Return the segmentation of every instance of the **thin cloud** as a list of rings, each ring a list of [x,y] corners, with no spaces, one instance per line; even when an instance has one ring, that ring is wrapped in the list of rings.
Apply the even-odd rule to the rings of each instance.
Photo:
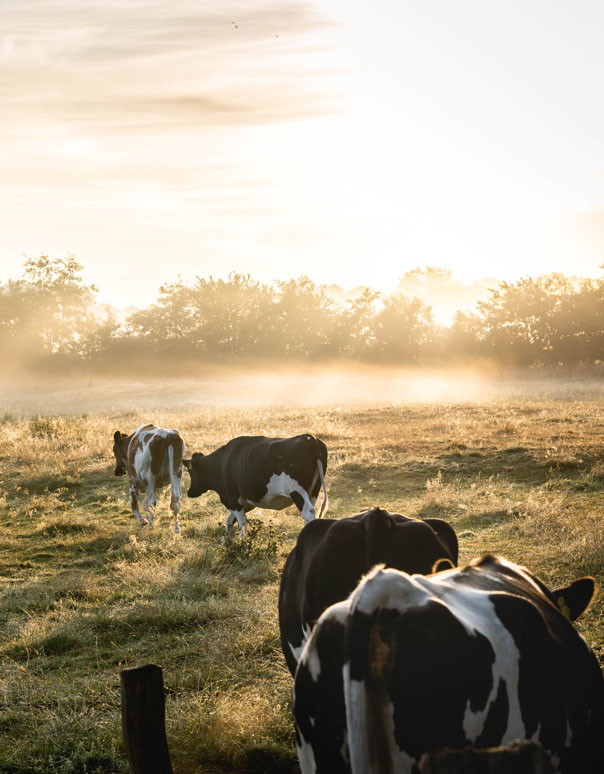
[[[6,3],[3,9],[0,93],[11,124],[38,119],[82,125],[90,122],[111,131],[122,128],[139,131],[149,126],[230,125],[275,122],[319,114],[331,109],[325,96],[307,87],[308,76],[318,71],[308,54],[317,52],[308,37],[330,27],[309,5],[298,3],[265,3],[251,9],[248,4],[222,2],[213,6],[190,4],[175,9],[156,2],[132,2],[118,5],[68,2],[17,2]]]

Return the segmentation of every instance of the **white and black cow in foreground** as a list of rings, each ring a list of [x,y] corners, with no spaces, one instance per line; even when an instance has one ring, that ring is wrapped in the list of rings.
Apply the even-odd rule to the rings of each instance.
[[[174,532],[178,533],[180,529],[178,519],[180,511],[180,492],[182,473],[182,462],[185,451],[184,442],[177,431],[148,424],[141,426],[130,435],[123,434],[119,431],[115,431],[113,451],[116,459],[115,475],[119,476],[128,474],[130,488],[131,508],[139,523],[143,523],[138,506],[138,492],[145,493],[144,507],[147,517],[147,522],[150,527],[153,519],[153,509],[156,503],[155,490],[171,485],[170,507],[174,516]]]
[[[346,598],[370,569],[379,564],[408,572],[425,574],[456,565],[458,558],[458,542],[454,529],[442,519],[427,519],[423,521],[388,512],[379,508],[373,508],[348,518],[313,521],[306,525],[299,534],[296,545],[287,558],[281,580],[279,598],[279,619],[282,648],[289,671],[294,675],[300,654],[314,624],[327,607]]]
[[[539,741],[550,755],[554,770],[566,774],[589,774],[603,769],[601,744],[604,730],[604,679],[595,655],[570,623],[586,609],[594,593],[594,580],[584,577],[566,588],[551,592],[527,570],[497,557],[487,556],[461,569],[452,569],[427,577],[376,567],[346,600],[328,608],[318,621],[302,653],[295,678],[294,709],[298,753],[302,774],[330,772],[417,774],[422,754],[440,748],[489,747],[521,740]]]
[[[238,521],[242,537],[245,536],[246,513],[256,507],[279,510],[295,504],[307,523],[315,518],[315,505],[318,494],[322,485],[324,496],[319,518],[328,505],[328,499],[324,476],[327,466],[327,449],[322,441],[308,434],[287,438],[269,438],[262,436],[239,436],[210,454],[195,453],[190,460],[184,460],[184,464],[191,476],[191,485],[187,493],[189,497],[197,497],[210,490],[217,492],[222,503],[229,511],[226,521],[228,528]]]

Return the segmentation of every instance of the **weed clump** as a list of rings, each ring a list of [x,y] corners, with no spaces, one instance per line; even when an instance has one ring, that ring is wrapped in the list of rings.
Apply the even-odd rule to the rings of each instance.
[[[259,562],[276,560],[282,540],[276,533],[271,519],[267,528],[259,518],[247,519],[247,529],[245,539],[241,539],[239,534],[221,524],[221,551],[223,560],[230,564],[237,564],[246,566]]]
[[[31,418],[29,424],[30,432],[33,438],[37,438],[54,439],[58,438],[61,431],[61,423],[59,419],[37,415],[37,416]]]

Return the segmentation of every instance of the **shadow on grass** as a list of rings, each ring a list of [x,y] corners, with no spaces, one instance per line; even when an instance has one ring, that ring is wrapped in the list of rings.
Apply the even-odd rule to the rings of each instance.
[[[15,478],[11,488],[7,488],[10,496],[18,495],[17,486],[31,495],[39,495],[57,493],[60,500],[69,500],[77,505],[86,505],[98,500],[101,495],[126,493],[127,488],[123,478],[119,480],[113,474],[113,470],[108,469],[100,471],[90,471],[80,474],[79,473],[72,475],[65,473],[25,476]]]
[[[485,451],[460,449],[458,444],[455,450],[440,455],[432,460],[409,460],[398,465],[388,464],[365,465],[357,463],[344,463],[334,473],[331,480],[337,482],[338,489],[373,487],[378,495],[380,486],[396,487],[401,493],[423,489],[427,481],[440,474],[444,482],[454,479],[473,479],[479,474],[485,477],[495,477],[513,484],[529,486],[542,485],[554,477],[563,475],[573,483],[578,483],[580,489],[600,489],[600,482],[604,488],[604,477],[600,480],[590,476],[591,467],[602,460],[602,455],[583,455],[580,459],[560,457],[539,458],[524,447],[514,447]]]
[[[293,774],[300,771],[298,764],[297,756],[292,752],[287,752],[279,748],[271,746],[259,746],[247,750],[244,755],[244,766],[243,770],[249,774]]]

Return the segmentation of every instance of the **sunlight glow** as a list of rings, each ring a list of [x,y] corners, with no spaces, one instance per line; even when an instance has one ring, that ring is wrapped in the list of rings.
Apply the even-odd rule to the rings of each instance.
[[[515,0],[495,8],[473,0],[452,4],[439,0],[382,0],[374,5],[352,0],[283,0],[246,7],[233,0],[170,9],[155,0],[103,6],[59,0],[47,16],[43,0],[32,0],[25,10],[17,0],[9,0],[0,50],[6,86],[0,134],[3,167],[0,242],[0,281],[12,276],[20,256],[75,254],[100,290],[100,299],[121,306],[151,302],[161,282],[240,271],[266,281],[307,274],[317,281],[351,287],[364,283],[390,292],[404,273],[417,265],[441,265],[467,281],[488,275],[508,279],[556,271],[594,275],[604,253],[604,107],[600,98],[604,55],[599,37],[604,9],[585,0],[572,4],[539,0],[528,4]]]

